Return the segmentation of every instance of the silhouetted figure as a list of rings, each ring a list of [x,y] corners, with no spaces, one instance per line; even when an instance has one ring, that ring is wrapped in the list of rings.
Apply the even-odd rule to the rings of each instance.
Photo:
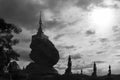
[[[27,66],[27,70],[29,74],[28,79],[31,80],[40,80],[40,79],[44,77],[42,76],[48,76],[50,77],[55,75],[58,74],[57,71],[52,67],[58,62],[59,58],[59,53],[57,49],[56,49],[54,45],[48,38],[49,37],[45,35],[42,30],[42,24],[43,26],[41,16],[40,14],[39,28],[37,34],[32,36],[32,41],[30,45],[31,50],[32,50],[29,56],[30,56],[30,58],[34,61]]]
[[[72,74],[71,69],[72,63],[70,54],[68,60],[68,65],[66,66],[68,66],[65,72],[65,75],[71,75]]]

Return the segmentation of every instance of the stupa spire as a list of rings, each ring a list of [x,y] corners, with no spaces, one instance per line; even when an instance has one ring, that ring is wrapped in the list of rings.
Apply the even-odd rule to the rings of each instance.
[[[42,19],[42,12],[40,10],[40,15],[39,22],[39,26],[38,30],[37,35],[41,35],[43,33],[42,28],[43,24]]]
[[[68,62],[67,66],[68,66],[65,72],[65,74],[69,75],[73,73],[71,71],[72,63],[70,54],[68,58]]]
[[[97,76],[97,69],[96,62],[94,62],[93,67],[93,71],[92,76],[95,77]]]

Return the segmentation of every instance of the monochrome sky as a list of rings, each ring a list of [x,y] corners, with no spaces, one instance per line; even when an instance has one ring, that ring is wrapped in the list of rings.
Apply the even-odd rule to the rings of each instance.
[[[120,0],[0,0],[0,17],[5,19],[8,23],[9,22],[13,23],[22,28],[22,33],[18,35],[15,35],[15,37],[20,39],[20,43],[18,45],[14,46],[14,49],[21,55],[19,64],[21,65],[19,66],[24,66],[30,62],[31,60],[28,56],[31,50],[29,47],[31,40],[31,36],[35,33],[38,28],[38,26],[40,11],[42,11],[43,22],[44,26],[42,27],[46,35],[48,35],[50,40],[54,43],[56,47],[59,51],[60,57],[60,59],[58,63],[55,67],[59,72],[59,73],[63,73],[67,66],[67,61],[68,55],[72,55],[72,71],[78,73],[80,72],[80,69],[83,69],[84,73],[91,74],[93,65],[93,62],[96,61],[98,69],[98,75],[107,74],[108,68],[110,64],[112,67],[112,73],[116,74],[120,73],[120,14]]]

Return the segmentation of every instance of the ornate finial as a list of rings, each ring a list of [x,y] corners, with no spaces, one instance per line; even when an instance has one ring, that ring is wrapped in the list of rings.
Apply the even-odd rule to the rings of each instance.
[[[39,24],[39,28],[37,34],[37,35],[41,35],[43,33],[42,28],[43,25],[42,20],[42,12],[40,10],[40,15]]]

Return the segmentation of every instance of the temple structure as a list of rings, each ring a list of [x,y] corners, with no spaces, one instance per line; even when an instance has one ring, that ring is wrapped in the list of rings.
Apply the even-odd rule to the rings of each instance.
[[[68,61],[68,65],[66,66],[68,66],[65,72],[65,75],[69,75],[72,74],[71,69],[72,65],[71,56],[69,55]]]
[[[30,56],[29,54],[30,58],[34,61],[32,62],[28,65],[26,69],[29,75],[28,77],[30,78],[27,80],[40,80],[42,76],[40,75],[51,75],[53,76],[57,74],[57,72],[54,68],[53,66],[58,62],[59,58],[59,53],[57,49],[56,49],[54,45],[48,38],[49,37],[45,35],[42,29],[43,24],[42,21],[41,15],[40,14],[39,27],[37,34],[36,34],[32,36],[32,40],[30,45],[31,51]]]
[[[111,66],[109,64],[108,76],[111,76]]]
[[[95,61],[93,67],[93,71],[92,75],[93,77],[97,77],[97,69]]]

